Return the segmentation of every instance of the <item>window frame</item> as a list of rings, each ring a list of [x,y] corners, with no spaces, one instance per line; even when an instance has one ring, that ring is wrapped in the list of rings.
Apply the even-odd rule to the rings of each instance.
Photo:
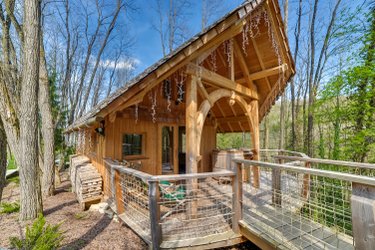
[[[138,159],[142,158],[146,158],[146,139],[147,133],[145,132],[124,132],[123,134],[122,132],[121,143],[121,151],[122,159],[125,160]],[[140,135],[142,136],[141,143],[141,154],[127,155],[124,154],[124,139],[125,135]]]

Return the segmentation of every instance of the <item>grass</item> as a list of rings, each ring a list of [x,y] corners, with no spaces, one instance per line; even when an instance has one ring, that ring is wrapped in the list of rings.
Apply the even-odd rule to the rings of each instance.
[[[9,214],[19,212],[20,208],[20,206],[19,202],[7,203],[8,202],[4,202],[0,203],[0,214]]]
[[[16,166],[15,158],[11,155],[9,155],[7,156],[8,160],[8,164],[7,168],[8,170],[17,169],[17,164]]]
[[[89,215],[87,213],[83,212],[79,212],[75,214],[74,217],[78,220],[84,219]]]

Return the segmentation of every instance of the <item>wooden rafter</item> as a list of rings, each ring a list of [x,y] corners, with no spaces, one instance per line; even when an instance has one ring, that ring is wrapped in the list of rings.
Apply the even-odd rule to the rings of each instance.
[[[254,38],[253,37],[251,38],[254,49],[258,60],[262,70],[266,69],[264,64],[259,50],[256,42]],[[269,91],[273,88],[272,87],[271,85],[268,77],[265,77],[267,86]]]
[[[287,64],[282,64],[282,65],[267,69],[254,73],[250,74],[248,77],[248,79],[252,80],[252,81],[260,79],[279,74],[284,72],[288,69]],[[247,81],[246,77],[245,79],[240,79],[236,80],[240,83],[245,82],[247,82]]]
[[[237,41],[234,39],[233,38],[234,44],[234,49],[236,53],[235,55],[238,61],[239,65],[245,76],[245,79],[250,88],[255,90],[256,92],[257,88],[251,78],[250,80],[250,73],[244,56],[241,49],[240,48]]]
[[[238,122],[236,121],[240,122],[243,122],[248,121],[248,117],[245,115],[241,116],[235,116],[227,117],[217,118],[217,122],[219,123],[223,123]]]
[[[125,102],[126,102],[135,95],[138,95],[142,97],[158,84],[169,77],[188,63],[196,59],[200,55],[208,51],[241,32],[243,27],[247,23],[242,20],[233,20],[238,18],[237,17],[228,18],[228,21],[224,21],[221,25],[210,30],[201,37],[185,48],[166,63],[162,64],[158,68],[136,85],[126,92],[126,96],[119,98],[117,98],[104,109],[97,113],[98,116],[103,117],[124,104],[126,106]]]
[[[193,64],[189,64],[186,69],[186,73],[192,75],[199,75],[207,84],[227,89],[232,90],[241,95],[252,99],[258,99],[258,95],[257,92],[233,81],[216,73],[199,66]]]

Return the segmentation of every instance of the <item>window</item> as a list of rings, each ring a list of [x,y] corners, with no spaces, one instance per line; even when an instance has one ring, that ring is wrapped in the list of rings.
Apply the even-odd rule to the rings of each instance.
[[[145,135],[143,134],[124,134],[123,136],[122,151],[123,157],[130,156],[139,156],[144,154],[143,149],[143,142]]]

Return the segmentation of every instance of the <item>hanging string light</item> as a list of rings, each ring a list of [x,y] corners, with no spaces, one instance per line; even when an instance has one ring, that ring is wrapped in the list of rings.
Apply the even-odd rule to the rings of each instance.
[[[216,50],[215,50],[211,52],[210,57],[210,62],[212,66],[212,69],[210,69],[214,72],[217,72],[217,68],[216,55]]]
[[[135,123],[137,124],[138,123],[138,119],[139,117],[138,118],[139,114],[139,107],[138,102],[135,106]]]
[[[152,122],[155,123],[156,121],[156,116],[157,100],[157,91],[152,91],[154,92],[150,92],[149,97],[150,100],[152,105],[151,106],[151,110]]]
[[[92,133],[89,133],[88,131],[88,142],[89,152],[92,152],[93,147],[92,142]]]
[[[182,70],[178,75],[177,73],[176,83],[177,81],[177,97],[176,104],[182,103],[184,99],[184,84],[186,76],[184,74]]]
[[[77,137],[78,137],[77,140],[77,152],[81,152],[82,140],[82,134],[80,129],[77,134],[78,134]]]
[[[165,80],[164,83],[163,88],[164,86],[163,91],[164,89],[164,95],[167,100],[167,109],[170,113],[171,111],[171,100],[172,92],[171,81],[169,80]]]
[[[233,40],[231,39],[229,40],[228,40],[223,43],[224,49],[224,53],[226,56],[227,62],[229,67],[231,64],[231,60],[233,45]]]
[[[249,44],[249,26],[248,21],[243,28],[242,33],[242,49],[246,57],[247,57],[247,47]]]

